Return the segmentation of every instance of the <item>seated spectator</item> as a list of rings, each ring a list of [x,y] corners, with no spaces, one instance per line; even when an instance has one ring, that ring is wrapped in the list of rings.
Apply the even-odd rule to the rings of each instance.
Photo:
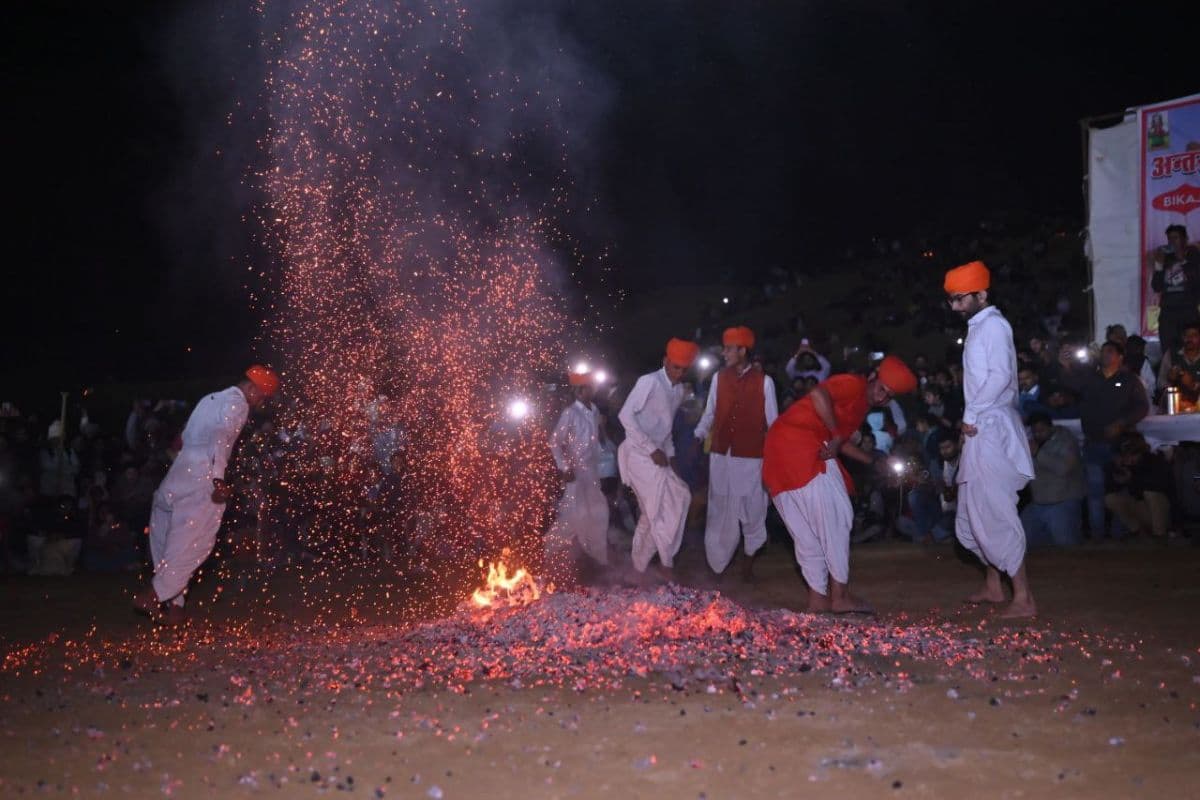
[[[908,494],[908,500],[912,515],[911,519],[902,517],[897,525],[899,532],[922,544],[928,544],[945,541],[954,535],[957,503],[957,486],[956,479],[961,453],[959,433],[943,428],[939,428],[934,430],[938,453],[938,457],[927,474],[922,475],[922,479]]]
[[[1132,432],[1123,435],[1118,443],[1116,457],[1109,465],[1106,477],[1105,505],[1127,530],[1138,536],[1150,533],[1157,537],[1167,537],[1172,516],[1169,496],[1171,480],[1170,468],[1163,456],[1152,452],[1141,434]]]
[[[886,463],[886,455],[879,450],[873,433],[867,432],[861,434],[859,448],[874,459],[872,465],[846,459],[842,461],[851,475],[856,491],[852,498],[855,514],[852,542],[862,543],[883,535],[887,530],[887,520],[886,507],[882,492],[885,476],[881,473]]]
[[[1159,388],[1174,387],[1179,389],[1181,402],[1186,407],[1195,408],[1200,392],[1200,322],[1190,322],[1182,326],[1182,347],[1164,354],[1160,367],[1158,382]]]
[[[1055,426],[1047,414],[1038,412],[1032,415],[1028,421],[1033,435],[1031,444],[1036,474],[1030,485],[1032,502],[1022,510],[1021,517],[1028,545],[1032,547],[1050,545],[1063,547],[1079,545],[1081,538],[1081,507],[1086,491],[1083,463],[1078,444],[1073,433],[1066,428]]]
[[[1127,338],[1125,346],[1125,366],[1142,381],[1149,399],[1152,403],[1157,390],[1157,378],[1146,354],[1146,340],[1140,336],[1134,335]]]
[[[96,521],[89,531],[83,550],[83,565],[86,570],[97,572],[113,572],[138,568],[139,557],[133,533],[116,515],[110,505],[104,504],[98,508],[95,515]]]
[[[915,435],[918,441],[922,468],[931,470],[935,469],[939,456],[940,433],[945,429],[941,427],[939,418],[935,414],[926,413],[918,416],[916,420]]]
[[[1068,352],[1061,355],[1064,383],[1079,392],[1081,425],[1085,439],[1083,451],[1087,489],[1087,502],[1089,529],[1093,539],[1102,539],[1108,534],[1105,513],[1105,474],[1113,455],[1113,447],[1122,433],[1132,430],[1148,413],[1149,405],[1142,382],[1124,367],[1122,348],[1114,342],[1105,342],[1101,348],[1099,364],[1093,368],[1079,362]]]
[[[43,497],[55,499],[65,495],[75,496],[77,492],[76,480],[80,467],[78,456],[71,448],[63,445],[63,427],[61,421],[55,420],[48,428],[46,445],[40,449],[38,458],[40,470],[39,492]]]
[[[1080,419],[1080,413],[1077,394],[1064,386],[1054,386],[1047,389],[1045,405],[1041,410],[1054,420],[1067,419]]]
[[[1034,413],[1048,413],[1048,407],[1042,404],[1040,397],[1041,389],[1037,369],[1031,365],[1023,365],[1018,368],[1019,410],[1022,418],[1026,419]]]
[[[867,416],[866,421],[871,429],[876,449],[885,455],[891,452],[894,440],[891,430],[894,426],[886,409],[874,409]]]
[[[29,561],[28,572],[32,575],[69,575],[73,573],[80,554],[84,530],[76,509],[74,497],[70,495],[63,495],[56,501],[43,501],[39,513],[35,515],[36,523],[36,532],[27,536],[28,556]]]

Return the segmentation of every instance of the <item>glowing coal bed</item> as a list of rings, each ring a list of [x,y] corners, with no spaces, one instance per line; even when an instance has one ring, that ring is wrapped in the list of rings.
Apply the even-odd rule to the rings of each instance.
[[[524,577],[511,591],[487,589],[487,604],[476,593],[448,617],[407,625],[308,625],[277,623],[254,630],[250,625],[194,624],[183,629],[146,631],[126,641],[103,641],[94,629],[81,639],[68,641],[58,636],[7,652],[2,670],[12,675],[39,675],[64,670],[96,687],[134,678],[142,671],[183,673],[204,666],[227,674],[235,700],[248,705],[274,697],[378,688],[399,695],[433,688],[468,693],[474,683],[500,683],[513,687],[555,687],[578,691],[619,689],[626,681],[646,679],[675,687],[735,693],[762,679],[804,679],[843,689],[881,682],[902,690],[911,684],[914,671],[937,673],[938,679],[989,678],[1004,666],[1007,679],[1025,680],[1024,669],[1054,670],[1066,642],[1052,633],[1030,629],[989,630],[950,623],[912,624],[806,614],[784,609],[750,610],[717,593],[670,584],[652,589],[619,588],[553,592]]]

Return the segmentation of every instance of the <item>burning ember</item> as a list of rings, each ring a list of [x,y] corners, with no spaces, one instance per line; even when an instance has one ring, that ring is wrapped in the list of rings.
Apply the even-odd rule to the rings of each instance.
[[[489,563],[485,587],[475,590],[470,601],[478,608],[518,607],[527,605],[539,599],[542,592],[533,576],[523,568],[518,568],[510,575],[508,566],[502,558],[498,563]],[[510,552],[506,547],[501,556],[509,556]],[[484,566],[481,559],[478,566]]]

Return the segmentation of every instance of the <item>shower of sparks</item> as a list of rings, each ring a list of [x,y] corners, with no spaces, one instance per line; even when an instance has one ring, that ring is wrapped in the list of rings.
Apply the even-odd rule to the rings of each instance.
[[[352,568],[385,565],[411,596],[447,598],[477,562],[511,546],[521,562],[545,570],[540,539],[552,509],[554,482],[545,429],[532,401],[547,377],[561,372],[567,319],[554,284],[555,244],[563,241],[554,220],[569,210],[565,139],[552,92],[486,61],[493,48],[474,47],[468,11],[452,0],[409,2],[306,0],[284,13],[272,4],[261,4],[269,69],[265,94],[269,125],[262,146],[269,164],[260,177],[268,198],[262,221],[279,259],[280,282],[269,311],[268,338],[281,355],[288,403],[282,424],[298,451],[284,464],[285,504],[303,532],[307,580],[342,580]]]

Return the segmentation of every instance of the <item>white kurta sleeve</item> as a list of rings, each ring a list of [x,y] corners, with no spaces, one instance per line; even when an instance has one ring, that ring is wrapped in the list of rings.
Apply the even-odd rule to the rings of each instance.
[[[797,362],[797,358],[794,354],[788,361],[785,366],[785,372],[791,380],[795,380],[798,377],[799,373],[796,366]]]
[[[550,438],[550,449],[554,460],[559,471],[564,471],[571,467],[571,440],[570,410],[568,406],[561,414]]]
[[[764,376],[764,410],[767,429],[771,426],[778,417],[778,406],[776,393],[773,379],[769,376]]]
[[[985,376],[967,403],[963,415],[963,423],[974,426],[982,412],[1001,405],[1001,396],[1011,383],[1012,377],[1008,372],[1009,355],[999,337],[1003,335],[1003,326],[989,326],[986,322],[971,334],[979,340],[971,342],[973,346],[964,351],[964,371],[974,375]]]
[[[714,373],[710,386],[705,408],[701,418],[696,427],[694,433],[695,439],[704,440],[707,436],[714,420],[717,395],[717,386],[719,375]]]
[[[637,414],[644,408],[650,392],[652,376],[643,376],[635,384],[618,414],[618,418],[624,429],[627,440],[637,449],[648,453],[658,448],[638,425]]]
[[[233,447],[247,419],[248,407],[245,402],[225,401],[219,407],[220,418],[214,423],[214,439],[212,469],[212,478],[223,480]]]

